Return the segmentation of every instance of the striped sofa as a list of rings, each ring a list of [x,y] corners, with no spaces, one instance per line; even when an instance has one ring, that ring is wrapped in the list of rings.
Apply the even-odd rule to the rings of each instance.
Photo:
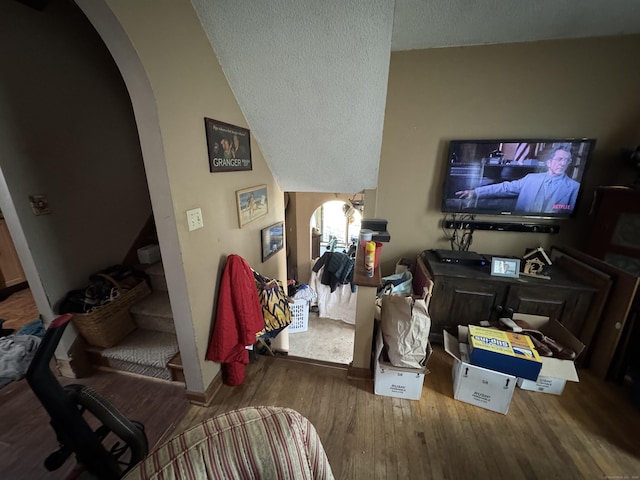
[[[156,449],[125,476],[125,480],[175,480],[230,479],[334,479],[333,474],[323,447],[314,426],[298,412],[287,408],[262,406],[238,409],[207,420],[170,440]]]

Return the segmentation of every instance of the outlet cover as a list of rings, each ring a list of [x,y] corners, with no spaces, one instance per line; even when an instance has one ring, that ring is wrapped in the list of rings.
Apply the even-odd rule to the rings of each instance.
[[[203,221],[201,208],[198,208],[187,211],[188,230],[191,231],[198,229],[203,228]]]

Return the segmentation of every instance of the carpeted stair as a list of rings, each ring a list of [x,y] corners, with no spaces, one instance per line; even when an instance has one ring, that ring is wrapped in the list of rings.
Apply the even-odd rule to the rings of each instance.
[[[138,328],[141,329],[169,333],[175,335],[175,328],[173,316],[167,291],[152,291],[152,293],[133,306],[130,310],[130,312]]]
[[[102,351],[102,357],[108,360],[109,366],[113,368],[147,376],[171,380],[171,373],[167,367],[168,362],[179,352],[175,334],[138,328],[127,337],[120,344]]]
[[[137,328],[121,342],[116,346],[100,351],[100,364],[109,368],[162,379],[184,381],[174,323],[162,263],[158,263],[145,267],[145,271],[149,277],[152,289],[152,293],[133,306],[130,311]]]

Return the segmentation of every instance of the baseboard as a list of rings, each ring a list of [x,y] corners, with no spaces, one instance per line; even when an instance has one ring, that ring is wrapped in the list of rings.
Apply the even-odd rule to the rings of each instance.
[[[28,283],[25,281],[11,286],[0,289],[0,301],[3,301],[13,294],[17,292],[25,289],[29,287]]]
[[[358,367],[353,367],[349,366],[347,373],[347,378],[351,380],[372,380],[372,373],[370,369]]]
[[[66,378],[79,378],[73,368],[70,360],[56,359],[56,366],[59,374]]]
[[[185,392],[185,396],[192,404],[205,407],[209,406],[215,395],[223,385],[221,371],[219,371],[217,375],[213,379],[204,393],[198,392],[192,392],[188,390]]]
[[[60,374],[64,377],[71,378],[85,378],[91,375],[94,369],[94,363],[92,360],[92,353],[88,351],[88,345],[80,335],[78,335],[67,353],[70,359],[56,359],[56,365]]]
[[[307,358],[289,355],[282,356],[278,356],[277,358],[289,361],[330,368],[347,371],[349,367],[348,365],[339,363],[326,361]]]

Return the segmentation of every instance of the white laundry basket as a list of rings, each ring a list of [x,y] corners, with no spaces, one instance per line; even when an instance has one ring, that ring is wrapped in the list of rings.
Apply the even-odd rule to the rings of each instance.
[[[289,304],[292,316],[292,321],[288,328],[288,333],[295,333],[304,332],[308,330],[308,325],[309,309],[308,300],[295,300],[295,302]]]

